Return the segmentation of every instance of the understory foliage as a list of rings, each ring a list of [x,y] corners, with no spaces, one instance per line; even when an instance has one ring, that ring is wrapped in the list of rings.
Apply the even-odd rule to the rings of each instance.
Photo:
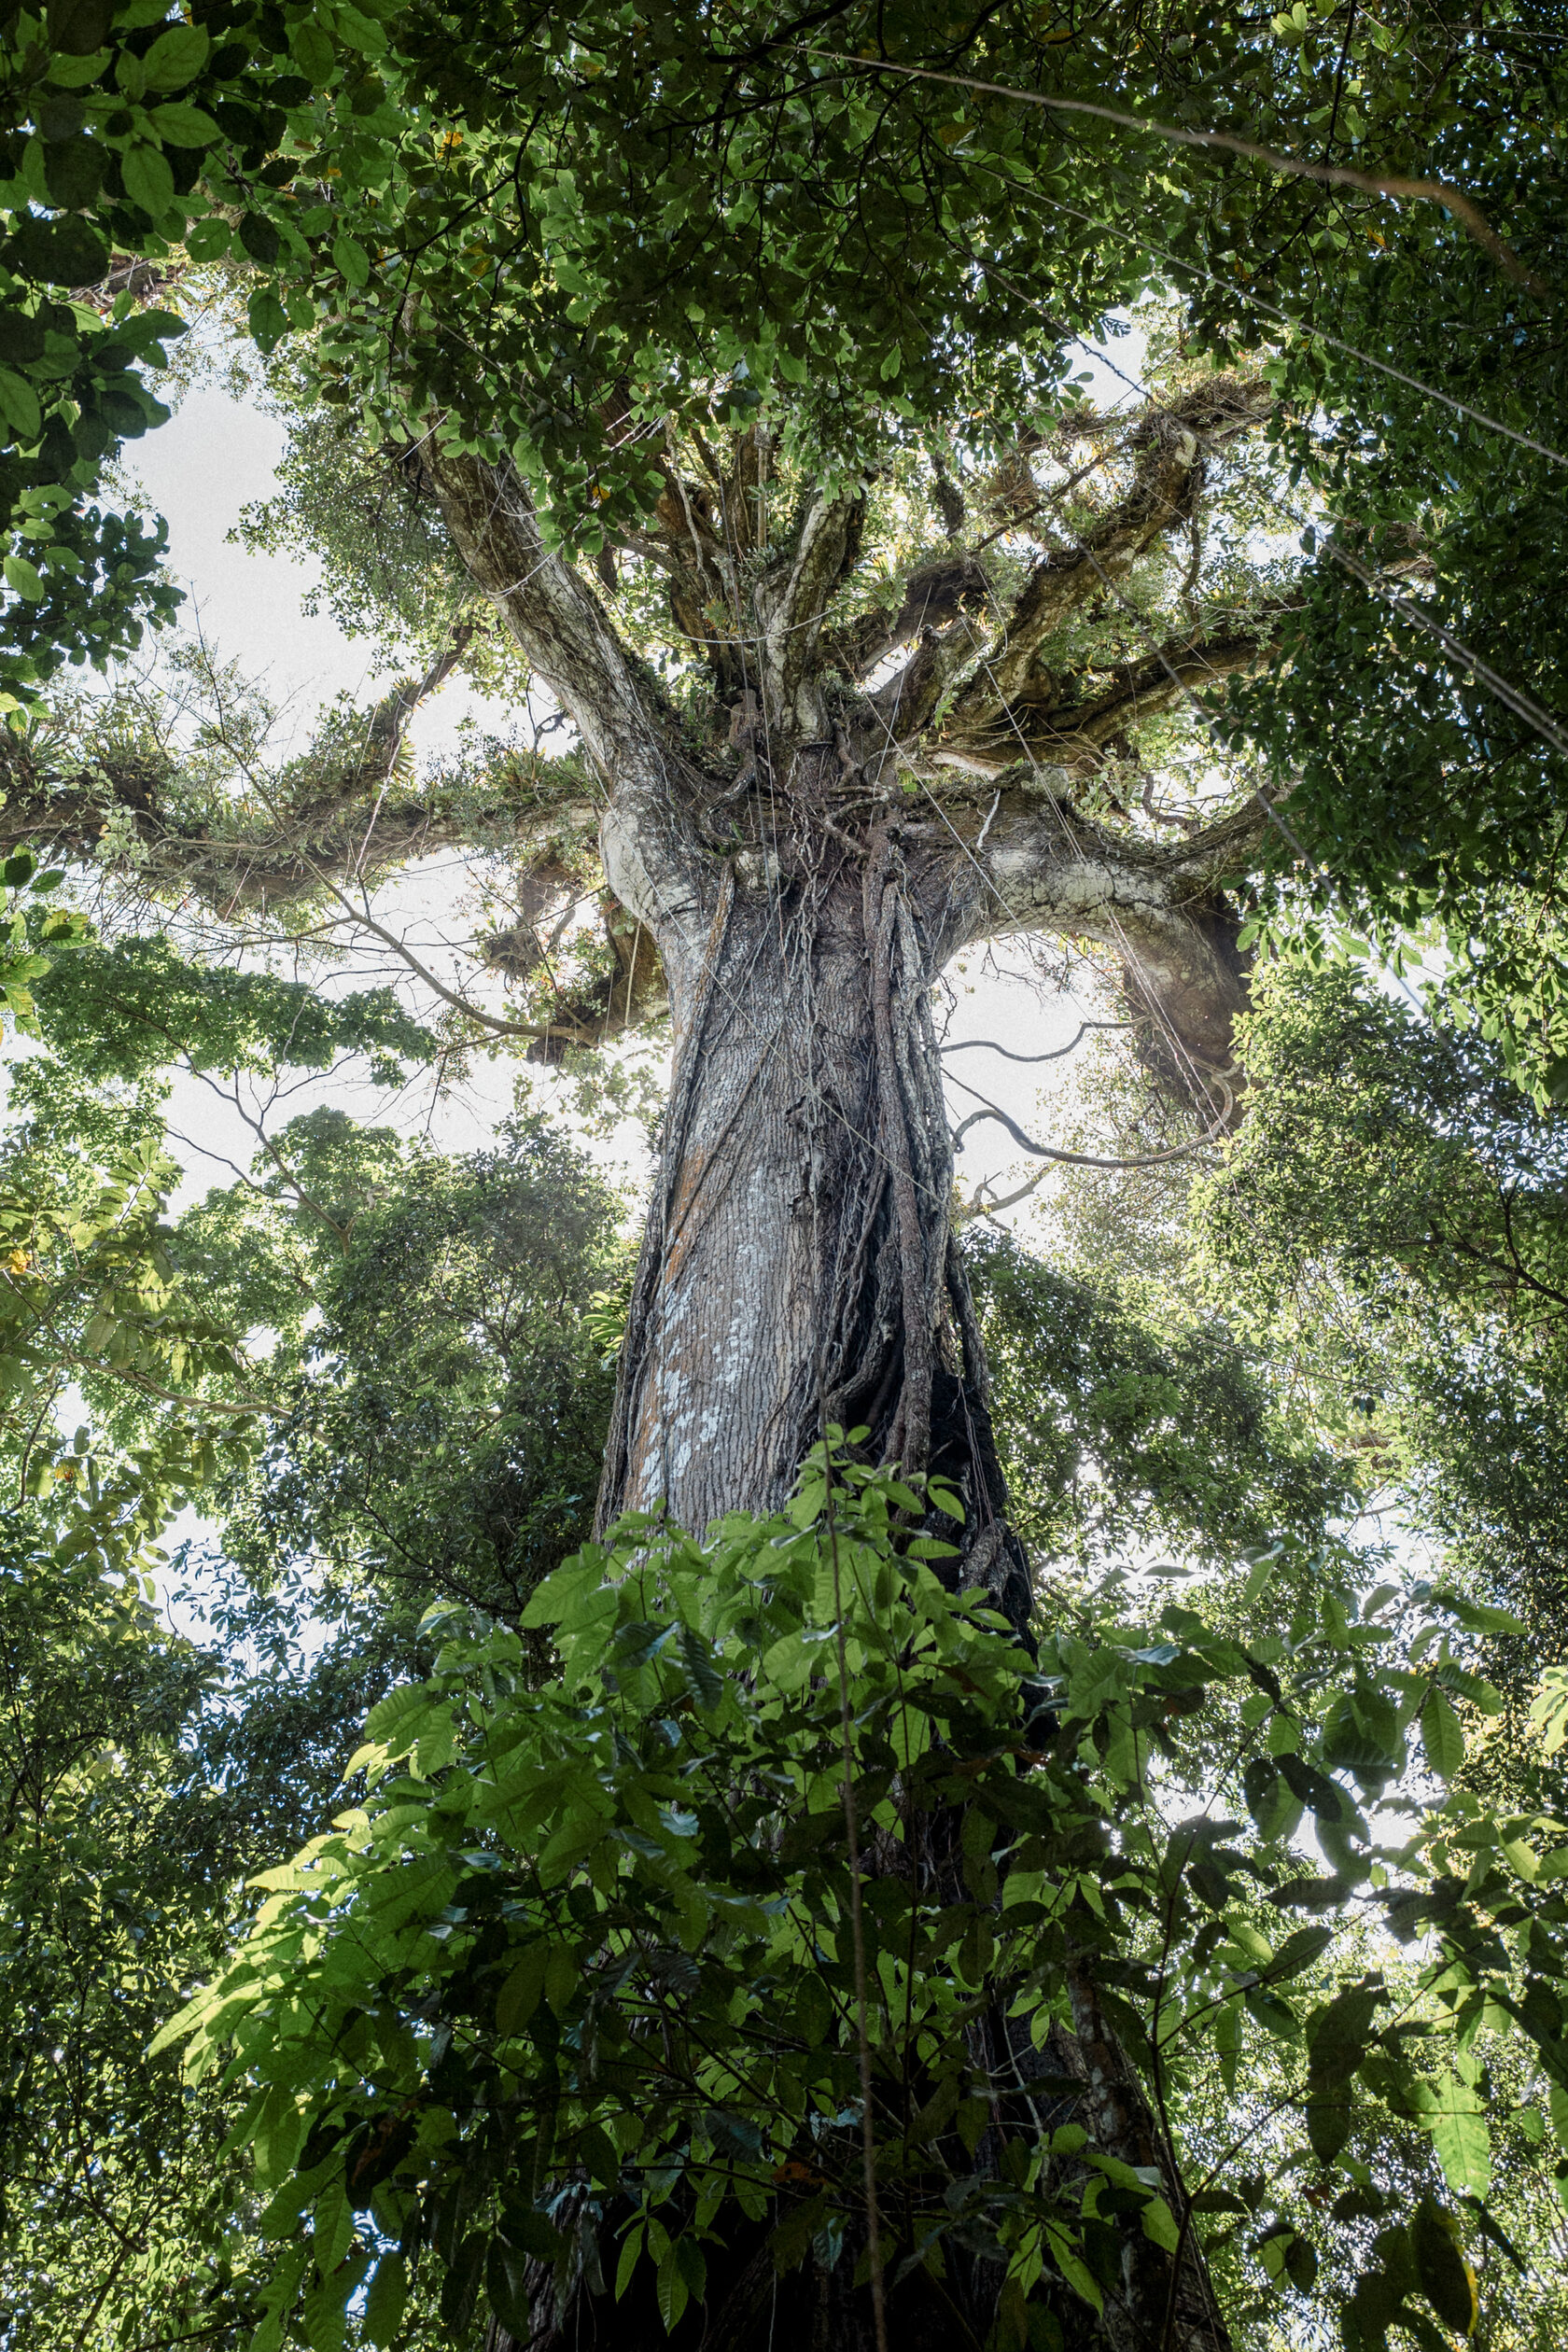
[[[559,1678],[536,1688],[520,1632],[444,1607],[434,1676],[381,1702],[348,1769],[364,1794],[288,1865],[261,1876],[262,1908],[232,1963],[163,2034],[190,2043],[189,2077],[246,2099],[230,2145],[250,2148],[270,2258],[256,2275],[257,2349],[337,2344],[362,2283],[367,2340],[399,2342],[412,2272],[462,2342],[488,2310],[517,2338],[552,2329],[580,2285],[621,2300],[645,2247],[666,2328],[694,2301],[723,2325],[759,2240],[786,2281],[810,2245],[867,2275],[875,2177],[877,2251],[895,2315],[901,2282],[923,2268],[965,2312],[977,2271],[1004,2266],[999,2341],[1058,2345],[1124,2285],[1111,2215],[1133,2213],[1157,2246],[1197,2229],[1242,2284],[1238,2318],[1307,2303],[1325,2257],[1346,2280],[1343,2341],[1369,2352],[1395,2322],[1430,2346],[1475,2327],[1476,2269],[1522,2261],[1491,2212],[1488,2074],[1522,2051],[1519,2120],[1568,2121],[1563,1975],[1568,1824],[1491,1813],[1465,1787],[1463,1725],[1501,1704],[1466,1658],[1501,1616],[1421,1583],[1357,1591],[1354,1556],[1272,1547],[1246,1569],[1249,1639],[1214,1631],[1203,1589],[1115,1578],[1057,1620],[1032,1660],[975,1596],[944,1589],[942,1543],[901,1534],[902,1514],[954,1502],[818,1453],[783,1519],[732,1518],[700,1546],[661,1519],[637,1516],[553,1572],[523,1615],[556,1641]],[[1110,2021],[1180,2138],[1191,2204],[1173,2210],[1169,2172],[1108,2159],[1093,2144],[1094,2089],[1054,2032]],[[612,2324],[643,2340],[636,2300]]]

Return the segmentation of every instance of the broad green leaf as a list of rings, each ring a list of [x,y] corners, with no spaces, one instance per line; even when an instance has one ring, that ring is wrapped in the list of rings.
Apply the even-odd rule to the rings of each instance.
[[[502,2237],[492,2238],[485,2258],[485,2292],[496,2317],[513,2339],[525,2343],[532,2330],[525,2257],[507,2244]]]
[[[1478,2315],[1475,2277],[1461,2251],[1456,2222],[1430,2199],[1423,2199],[1412,2219],[1409,2233],[1418,2280],[1422,2292],[1445,2326],[1467,2336],[1474,2331]]]
[[[509,2038],[521,2031],[533,2014],[544,1991],[546,1972],[552,1954],[550,1944],[542,1939],[529,1946],[511,1968],[497,1999],[497,2026],[503,2038]]]
[[[41,600],[45,593],[42,581],[35,567],[24,559],[14,555],[8,555],[4,558],[3,570],[7,584],[26,600],[35,602]]]
[[[642,2231],[639,2225],[629,2231],[623,2242],[617,2268],[614,2295],[617,2303],[621,2301],[630,2284],[641,2253],[642,2242]]]
[[[161,220],[175,200],[175,185],[172,171],[161,148],[146,141],[133,143],[121,157],[121,171],[127,196],[155,222]]]
[[[332,78],[337,56],[329,36],[321,24],[308,18],[290,24],[288,35],[289,48],[301,74],[317,88],[324,87]]]
[[[1423,1752],[1430,1769],[1444,1781],[1451,1781],[1462,1767],[1464,1755],[1463,1734],[1456,1713],[1443,1690],[1435,1684],[1430,1687],[1421,1711],[1420,1723]]]
[[[1355,1987],[1339,1994],[1309,2021],[1308,2031],[1309,2071],[1315,2088],[1331,2089],[1351,2079],[1374,2036],[1376,2010],[1389,1997],[1380,1987]]]
[[[1449,2187],[1456,2194],[1470,2191],[1484,2198],[1491,2186],[1490,2130],[1474,2089],[1447,2071],[1426,2087],[1421,2120],[1430,2134]]]
[[[1309,2138],[1314,2152],[1323,2163],[1331,2163],[1339,2154],[1349,2140],[1352,2120],[1351,2102],[1343,2091],[1315,2095],[1307,2101],[1306,2117]]]
[[[1444,1586],[1432,1593],[1432,1604],[1449,1612],[1467,1631],[1528,1638],[1531,1629],[1516,1615],[1507,1609],[1477,1603],[1460,1593],[1450,1586]]]
[[[200,108],[185,101],[164,102],[152,110],[151,120],[161,140],[176,148],[201,149],[216,143],[223,136],[217,122]]]
[[[211,47],[209,34],[200,26],[178,24],[161,34],[145,55],[146,86],[149,91],[161,91],[180,89],[191,81],[204,65]]]
[[[333,260],[347,283],[357,289],[368,285],[371,274],[371,259],[364,247],[352,236],[343,232],[335,239],[332,248]]]
[[[690,2292],[679,2257],[677,2245],[672,2244],[666,2250],[658,2266],[655,2277],[656,2301],[667,2334],[672,2333],[686,2307]]]
[[[1180,2229],[1175,2217],[1163,2196],[1154,2196],[1142,2205],[1140,2218],[1143,2234],[1165,2251],[1174,2254],[1178,2249],[1181,2240]]]
[[[365,2332],[368,2342],[378,2348],[390,2345],[401,2327],[408,2292],[407,2266],[402,2254],[395,2249],[384,2255],[378,2264],[367,2296],[364,2319]]]

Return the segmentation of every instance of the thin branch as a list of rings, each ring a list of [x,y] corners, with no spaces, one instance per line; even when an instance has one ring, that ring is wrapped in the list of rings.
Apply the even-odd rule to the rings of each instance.
[[[1460,189],[1441,180],[1356,170],[1351,167],[1305,161],[1255,141],[1223,133],[1199,130],[1138,116],[1091,101],[1022,91],[949,73],[828,51],[819,53],[851,70],[895,74],[909,78],[950,85],[1053,111],[1085,115],[1177,144],[1228,151],[1260,162],[1280,175],[1306,178],[1325,186],[1341,186],[1401,201],[1435,203],[1449,213],[1514,281],[1544,300],[1555,299],[1555,287],[1530,270],[1489,222],[1475,201]]]
[[[1033,1156],[1071,1165],[1108,1170],[1127,1169],[1161,1164],[1187,1157],[1225,1133],[1234,1098],[1221,1077],[1213,1080],[1226,1098],[1224,1114],[1203,1134],[1183,1144],[1149,1155],[1122,1157],[1100,1157],[1041,1144],[1027,1136],[1011,1117],[976,1090],[955,1078],[948,1080],[985,1107],[966,1116],[952,1136],[954,1151],[962,1149],[962,1138],[972,1127],[992,1118],[1003,1126],[1021,1148]]]

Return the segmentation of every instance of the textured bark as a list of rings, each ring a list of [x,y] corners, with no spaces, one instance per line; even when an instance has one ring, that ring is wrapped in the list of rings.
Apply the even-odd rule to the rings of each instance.
[[[695,954],[665,947],[678,1043],[664,1155],[637,1270],[600,1514],[660,1504],[697,1529],[728,1509],[774,1510],[786,1500],[803,1455],[825,1423],[863,1430],[870,1457],[945,1472],[966,1498],[969,1573],[987,1581],[1022,1626],[1029,1600],[1022,1554],[1006,1532],[976,1327],[949,1227],[952,1161],[929,1002],[933,939],[918,883],[885,833],[867,860],[828,836],[811,871],[757,889],[737,883],[732,864],[720,870],[708,928]]]

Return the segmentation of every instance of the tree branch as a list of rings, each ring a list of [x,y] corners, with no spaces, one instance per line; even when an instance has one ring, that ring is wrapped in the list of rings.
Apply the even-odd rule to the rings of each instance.
[[[515,473],[439,447],[432,439],[416,461],[469,575],[494,604],[534,674],[547,686],[573,721],[606,789],[600,840],[608,876],[622,903],[654,932],[666,959],[677,942],[695,953],[704,935],[706,908],[713,888],[713,861],[698,855],[684,801],[678,725],[654,678],[623,647],[598,599],[562,553],[546,551],[527,488]]]
[[[1208,636],[1174,638],[1147,657],[1120,665],[1099,693],[1019,714],[1022,732],[1030,749],[1045,761],[1070,767],[1097,764],[1105,746],[1128,728],[1143,724],[1174,703],[1226,676],[1253,668],[1268,657],[1274,643],[1268,624],[1280,608],[1270,605],[1247,630],[1225,629]]]
[[[1057,679],[1035,662],[1038,650],[1079,608],[1128,570],[1159,537],[1188,519],[1203,483],[1206,451],[1257,424],[1273,398],[1267,385],[1221,377],[1206,382],[1169,407],[1144,416],[1129,439],[1136,471],[1127,497],[1069,549],[1052,550],[1039,557],[991,644],[981,650],[975,672],[954,703],[947,738],[958,743],[984,742],[995,735],[998,719],[1010,730],[1008,713],[1014,704],[1050,703],[1059,692]]]
[[[1448,211],[1513,280],[1543,299],[1551,299],[1556,289],[1522,263],[1467,192],[1438,179],[1418,178],[1299,160],[1249,138],[1141,117],[1087,100],[1020,91],[979,79],[875,59],[852,59],[831,53],[835,63],[864,72],[890,73],[920,80],[949,84],[1052,111],[1088,116],[1173,143],[1230,152],[1262,163],[1278,175],[1306,178],[1325,186],[1341,186],[1402,201],[1434,203]]]
[[[1016,930],[1044,930],[1098,943],[1117,957],[1129,1006],[1148,1022],[1143,1057],[1200,1102],[1211,1076],[1223,1075],[1232,1095],[1238,1089],[1231,1027],[1246,1001],[1246,960],[1236,945],[1239,919],[1219,890],[1220,880],[1239,869],[1263,837],[1267,814],[1256,800],[1178,845],[1154,844],[1111,831],[1078,814],[1045,772],[1029,770],[1009,781],[984,840],[959,839],[940,939],[943,960],[965,945]]]
[[[825,733],[826,719],[816,686],[816,652],[826,607],[857,559],[866,504],[863,487],[851,490],[815,491],[808,497],[795,537],[781,559],[758,581],[754,598],[761,623],[762,682],[769,721],[805,737]]]

